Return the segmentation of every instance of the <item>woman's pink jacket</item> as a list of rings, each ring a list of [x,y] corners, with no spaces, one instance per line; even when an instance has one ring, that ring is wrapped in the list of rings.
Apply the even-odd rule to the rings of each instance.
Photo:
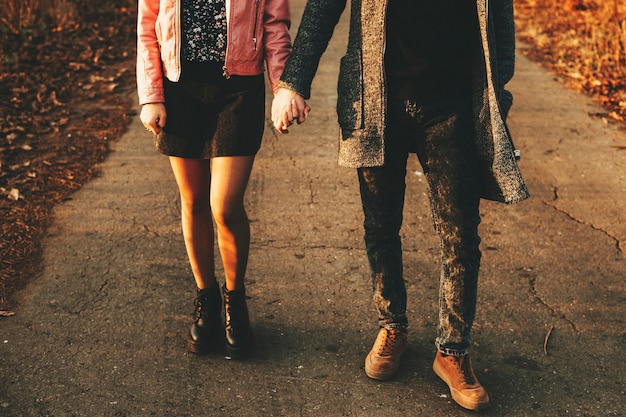
[[[289,0],[226,0],[227,20],[227,47],[224,70],[225,76],[234,75],[250,76],[262,74],[266,62],[269,81],[273,91],[277,89],[276,85],[282,73],[286,61],[291,51],[291,39],[289,34],[290,20]],[[138,0],[137,40],[137,80],[139,104],[164,103],[163,77],[174,82],[178,82],[181,72],[181,0]]]

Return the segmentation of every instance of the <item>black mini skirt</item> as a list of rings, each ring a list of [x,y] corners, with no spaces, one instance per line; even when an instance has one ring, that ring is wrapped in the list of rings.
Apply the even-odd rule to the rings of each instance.
[[[184,64],[180,80],[174,83],[164,78],[165,103],[167,114],[166,125],[160,134],[155,135],[156,150],[165,155],[186,158],[209,158],[227,156],[254,156],[260,148],[264,129],[265,109],[265,87],[263,75],[251,76],[230,76],[228,79],[222,75],[221,65],[214,63]]]

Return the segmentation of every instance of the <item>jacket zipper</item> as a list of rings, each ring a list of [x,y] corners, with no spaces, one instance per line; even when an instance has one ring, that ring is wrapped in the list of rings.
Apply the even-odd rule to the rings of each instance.
[[[227,41],[226,50],[224,58],[224,64],[222,68],[223,70],[223,75],[226,79],[230,79],[230,74],[226,65],[228,56],[228,52],[230,43],[230,22],[231,18],[230,14],[230,10],[226,9],[227,23]],[[225,0],[225,7],[229,7],[231,3],[229,0]]]
[[[257,42],[256,31],[258,27],[259,18],[258,20],[260,5],[261,7],[261,0],[255,0],[254,11],[254,24],[252,34],[252,44],[256,52],[257,48]],[[226,55],[224,58],[224,66],[222,67],[223,73],[224,78],[229,79],[230,77],[226,63],[228,60],[228,51],[230,43],[230,36],[228,36],[229,32],[230,24],[230,13],[227,13],[226,39]],[[231,2],[236,0],[230,0]]]
[[[256,52],[257,48],[257,38],[256,34],[258,26],[258,17],[260,8],[260,4],[261,0],[255,0],[255,6],[254,21],[252,37],[253,47]],[[229,38],[230,40],[229,32],[230,34],[230,19],[228,19],[227,24],[227,44],[225,60],[223,68],[223,75],[226,79],[230,79],[230,74],[226,65],[230,43]]]
[[[260,0],[256,0],[255,3],[255,7],[254,22],[252,38],[253,42],[253,47],[256,52],[257,49],[257,38],[256,34],[257,34],[258,21],[258,17],[260,5]]]
[[[176,27],[175,28],[175,45],[178,49],[174,54],[177,58],[176,67],[178,72],[178,76],[179,80],[182,70],[182,36],[181,13],[181,1],[179,0],[175,2],[175,11],[176,15],[175,20]]]

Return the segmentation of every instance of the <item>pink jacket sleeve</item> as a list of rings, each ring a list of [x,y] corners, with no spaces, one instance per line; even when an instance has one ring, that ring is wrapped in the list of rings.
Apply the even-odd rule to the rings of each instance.
[[[287,60],[291,51],[291,38],[289,32],[291,22],[290,7],[289,0],[266,0],[264,15],[264,21],[265,57],[268,73],[268,78],[272,89],[274,93],[278,90],[277,84],[284,69]]]
[[[161,64],[160,50],[156,32],[156,21],[159,10],[159,0],[138,0],[138,7],[137,34],[137,55],[136,72],[139,101],[140,104],[154,103],[160,103],[164,102],[163,84],[163,72]]]

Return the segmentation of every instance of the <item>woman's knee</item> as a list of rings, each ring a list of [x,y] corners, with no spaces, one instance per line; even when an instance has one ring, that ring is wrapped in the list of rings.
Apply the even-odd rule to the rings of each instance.
[[[231,229],[243,224],[248,224],[248,219],[243,204],[239,205],[212,205],[211,208],[214,220],[219,225]]]
[[[199,195],[193,194],[185,194],[181,193],[181,205],[182,211],[188,214],[192,215],[196,215],[203,214],[211,212],[210,204],[208,194],[203,194]]]

